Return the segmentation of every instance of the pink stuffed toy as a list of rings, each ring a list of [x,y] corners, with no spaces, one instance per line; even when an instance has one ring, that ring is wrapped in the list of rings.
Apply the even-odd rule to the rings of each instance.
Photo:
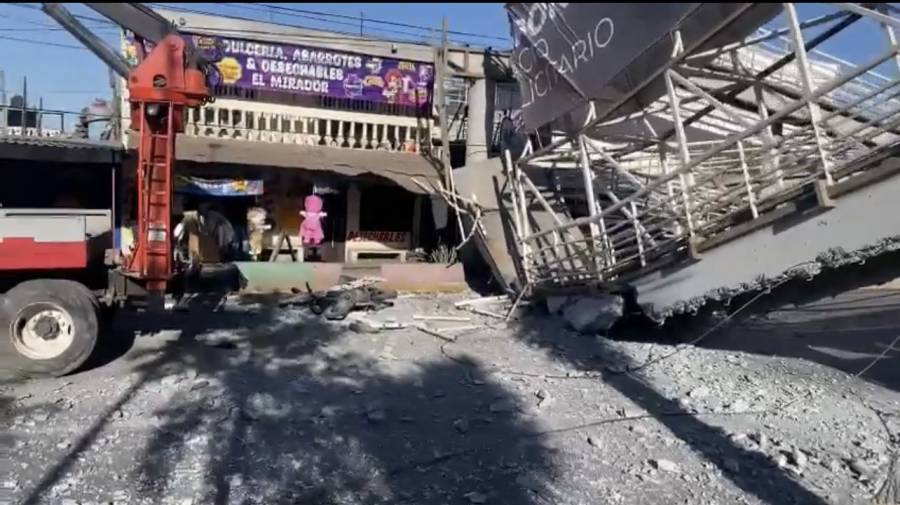
[[[324,235],[321,223],[322,218],[326,217],[328,213],[322,212],[323,206],[323,202],[321,198],[315,195],[308,195],[304,201],[304,211],[300,211],[300,215],[304,218],[300,227],[300,233],[302,244],[307,245],[318,246],[324,239]]]

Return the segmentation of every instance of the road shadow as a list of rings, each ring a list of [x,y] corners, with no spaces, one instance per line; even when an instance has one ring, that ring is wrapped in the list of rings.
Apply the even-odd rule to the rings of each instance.
[[[627,355],[610,345],[609,340],[574,336],[571,332],[563,331],[561,321],[539,313],[532,313],[518,320],[516,334],[519,339],[541,348],[555,359],[564,361],[582,372],[601,374],[603,382],[623,395],[670,431],[672,435],[684,442],[696,455],[719,468],[723,476],[746,493],[765,503],[786,503],[823,505],[827,502],[807,489],[781,469],[774,466],[763,453],[740,447],[720,428],[710,425],[681,406],[677,401],[665,397],[654,384],[640,373],[626,373],[610,372],[611,368],[625,369],[639,365]],[[732,462],[740,462],[741,471],[734,471]]]
[[[345,340],[383,338],[354,334],[302,311],[281,308],[273,298],[261,297],[199,317],[196,308],[179,323],[179,336],[151,349],[135,349],[123,358],[138,364],[139,381],[113,402],[95,425],[86,428],[72,450],[31,489],[24,503],[41,503],[50,488],[76,466],[79,457],[93,445],[105,427],[144,388],[176,384],[172,397],[147,415],[159,421],[146,443],[133,442],[139,464],[127,478],[138,487],[136,498],[157,502],[173,496],[194,497],[196,503],[226,504],[437,503],[480,502],[518,504],[537,503],[543,484],[556,478],[556,470],[543,443],[543,436],[511,394],[485,373],[435,357],[436,361],[407,361],[365,345],[358,346]],[[438,345],[431,337],[415,334],[426,345]]]
[[[638,341],[673,342],[690,342],[706,334],[697,345],[705,348],[744,352],[761,355],[804,359],[854,376],[876,360],[861,378],[871,383],[900,392],[899,349],[888,349],[900,332],[900,290],[887,287],[874,287],[900,277],[900,252],[890,252],[861,263],[825,269],[812,279],[797,278],[777,286],[761,296],[759,291],[751,291],[726,301],[710,302],[694,315],[680,315],[669,319],[662,328],[638,316],[627,318],[616,325],[612,332],[616,338]]]

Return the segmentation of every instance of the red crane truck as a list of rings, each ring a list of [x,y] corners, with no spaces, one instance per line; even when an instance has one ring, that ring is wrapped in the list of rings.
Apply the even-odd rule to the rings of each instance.
[[[103,306],[118,306],[139,296],[150,306],[158,307],[176,268],[173,264],[171,209],[176,134],[183,132],[187,109],[211,101],[206,79],[216,70],[180,35],[171,23],[142,4],[84,4],[134,34],[139,48],[138,62],[133,68],[122,56],[87,29],[61,4],[43,4],[41,8],[125,80],[129,91],[131,129],[137,134],[136,157],[136,210],[135,247],[126,255],[108,246],[102,265],[105,286],[93,290],[83,283],[87,269],[92,268],[92,251],[96,251],[97,236],[89,231],[96,220],[89,211],[76,210],[0,208],[0,277],[9,288],[0,297],[0,350],[8,367],[26,376],[58,376],[70,373],[83,364],[96,347]],[[155,45],[148,54],[143,54],[144,40]]]

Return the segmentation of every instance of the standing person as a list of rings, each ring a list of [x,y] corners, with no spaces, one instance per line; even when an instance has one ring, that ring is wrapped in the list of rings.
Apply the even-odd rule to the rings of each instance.
[[[218,248],[225,260],[229,259],[231,251],[231,245],[234,240],[235,234],[233,227],[226,217],[220,212],[207,203],[202,203],[200,209],[203,219],[203,225],[207,234],[215,239]]]

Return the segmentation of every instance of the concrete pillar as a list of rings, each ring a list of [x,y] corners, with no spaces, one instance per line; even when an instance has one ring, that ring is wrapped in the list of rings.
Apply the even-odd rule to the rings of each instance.
[[[422,221],[422,214],[424,199],[423,195],[416,194],[414,197],[413,210],[413,219],[411,235],[411,244],[413,249],[414,249],[420,246],[421,225]]]
[[[466,153],[466,164],[488,159],[488,146],[493,125],[494,82],[484,78],[473,80],[469,89],[468,98],[468,103]]]
[[[348,183],[347,196],[346,223],[345,237],[340,241],[343,245],[339,253],[344,262],[348,260],[346,253],[346,238],[350,233],[360,231],[360,192],[358,184],[355,182]]]
[[[360,231],[360,193],[358,184],[354,182],[351,182],[348,187],[347,200],[347,205],[346,228],[347,232],[356,232]]]

